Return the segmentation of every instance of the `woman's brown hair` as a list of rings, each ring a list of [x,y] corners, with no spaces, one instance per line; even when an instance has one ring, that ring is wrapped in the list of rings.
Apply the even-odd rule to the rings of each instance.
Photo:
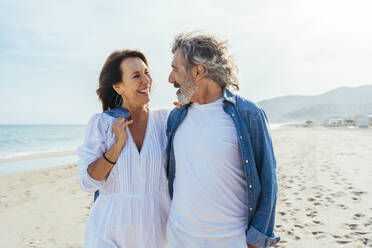
[[[102,104],[103,111],[110,110],[114,108],[118,107],[116,101],[118,97],[121,98],[113,88],[113,85],[118,83],[122,81],[122,71],[120,67],[121,64],[124,59],[132,57],[138,57],[148,66],[147,60],[145,56],[142,52],[135,50],[122,50],[120,51],[116,51],[111,54],[107,59],[101,71],[99,78],[99,86],[96,92]]]

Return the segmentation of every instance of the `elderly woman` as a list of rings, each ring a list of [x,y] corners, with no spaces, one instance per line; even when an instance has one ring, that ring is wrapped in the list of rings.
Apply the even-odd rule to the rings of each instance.
[[[125,50],[112,53],[104,65],[99,78],[99,86],[97,93],[102,103],[103,113],[96,114],[90,119],[87,129],[84,144],[78,148],[78,154],[80,158],[78,165],[78,176],[81,188],[86,191],[94,193],[99,190],[99,195],[92,208],[87,222],[84,243],[84,247],[95,248],[116,247],[125,248],[153,248],[166,246],[166,226],[170,199],[165,172],[167,139],[165,131],[168,111],[150,111],[149,104],[152,82],[146,57],[139,51]]]

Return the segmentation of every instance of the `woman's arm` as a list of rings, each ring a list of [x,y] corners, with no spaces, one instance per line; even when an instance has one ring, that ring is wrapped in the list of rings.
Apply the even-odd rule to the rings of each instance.
[[[122,150],[126,143],[128,135],[127,134],[126,127],[132,123],[132,120],[129,121],[122,117],[118,117],[112,127],[112,129],[115,135],[116,141],[111,147],[104,155],[110,161],[115,163],[117,160]],[[87,169],[89,176],[96,180],[101,181],[107,178],[111,170],[115,164],[108,162],[103,156],[94,162],[89,165]]]

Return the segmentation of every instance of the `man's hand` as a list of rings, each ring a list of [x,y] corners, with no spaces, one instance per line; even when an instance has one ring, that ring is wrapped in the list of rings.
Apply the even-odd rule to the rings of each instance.
[[[174,102],[173,103],[177,109],[179,109],[183,107],[183,105],[181,105],[177,102],[176,101]]]
[[[250,248],[259,248],[254,246],[253,246],[247,243],[247,247]]]

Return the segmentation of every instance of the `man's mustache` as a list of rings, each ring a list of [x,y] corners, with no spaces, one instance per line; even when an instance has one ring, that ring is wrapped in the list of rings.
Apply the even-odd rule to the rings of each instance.
[[[176,88],[180,88],[182,86],[176,82],[173,82],[173,86]]]

